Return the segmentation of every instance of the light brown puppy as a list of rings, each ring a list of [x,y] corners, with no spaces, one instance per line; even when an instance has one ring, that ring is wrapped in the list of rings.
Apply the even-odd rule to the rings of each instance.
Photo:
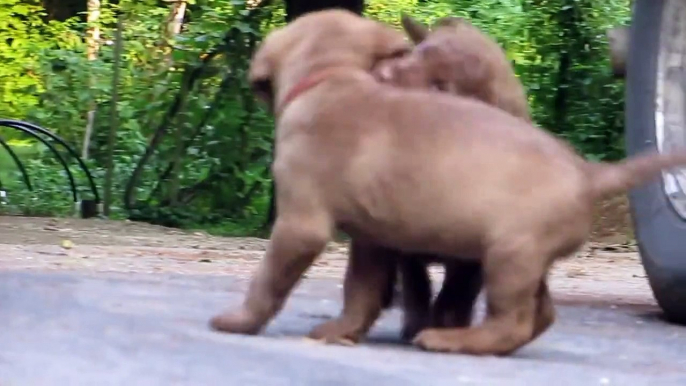
[[[380,81],[406,88],[435,89],[452,94],[473,97],[484,101],[528,121],[530,117],[525,91],[500,45],[466,20],[458,17],[441,18],[430,29],[406,15],[401,15],[402,26],[416,46],[408,55],[395,59],[384,60],[375,67],[374,74]],[[466,327],[471,323],[474,303],[481,288],[481,266],[477,263],[452,258],[446,259],[426,254],[416,256],[391,250],[379,251],[376,246],[377,253],[383,253],[386,259],[396,258],[401,275],[401,290],[404,318],[401,336],[405,339],[411,339],[422,329],[428,327]],[[308,336],[328,342],[357,342],[366,332],[364,325],[357,325],[361,318],[350,313],[358,308],[349,306],[353,298],[365,299],[365,294],[361,293],[366,287],[356,283],[355,269],[357,258],[367,258],[369,254],[353,241],[351,243],[350,266],[346,273],[344,287],[344,309],[340,316],[315,327]],[[446,270],[446,277],[435,302],[431,308],[432,288],[426,265],[431,261],[443,262]],[[384,308],[389,307],[394,294],[395,272],[393,272],[384,299]]]
[[[272,168],[277,182],[277,216],[265,257],[251,281],[242,306],[213,318],[210,325],[219,331],[256,334],[279,312],[293,287],[330,240],[335,229],[343,230],[357,241],[411,253],[456,256],[482,264],[488,307],[483,324],[468,328],[423,330],[413,341],[426,349],[481,354],[507,354],[530,342],[553,323],[554,311],[545,278],[553,262],[576,251],[589,236],[593,203],[609,195],[623,192],[657,175],[661,169],[686,164],[686,151],[671,155],[647,154],[615,164],[586,162],[570,146],[545,131],[481,101],[422,90],[408,90],[374,82],[370,71],[377,61],[408,52],[408,44],[391,28],[340,9],[307,14],[268,35],[256,52],[250,70],[250,80],[276,107],[276,159]],[[388,275],[384,258],[360,259],[378,279],[368,282],[380,305]],[[372,324],[379,312],[368,308],[360,313]]]

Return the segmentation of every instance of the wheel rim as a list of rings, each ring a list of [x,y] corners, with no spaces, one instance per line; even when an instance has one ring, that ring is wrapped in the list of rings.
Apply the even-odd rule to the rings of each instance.
[[[660,152],[667,152],[683,150],[686,146],[686,94],[683,87],[686,82],[686,0],[665,0],[660,30],[660,47],[658,55],[655,116],[655,122],[657,147]],[[686,169],[677,169],[662,173],[664,183],[663,186],[665,193],[674,209],[682,219],[686,219]]]

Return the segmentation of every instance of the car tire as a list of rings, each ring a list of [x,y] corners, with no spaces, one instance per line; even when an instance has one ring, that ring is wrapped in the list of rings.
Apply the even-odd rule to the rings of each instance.
[[[629,195],[631,212],[642,262],[655,298],[668,320],[681,324],[686,324],[686,220],[680,216],[665,192],[663,178],[657,178],[652,182],[632,191]],[[629,156],[651,149],[657,149],[656,114],[657,106],[658,58],[661,50],[660,42],[661,34],[668,33],[662,23],[664,14],[671,2],[682,2],[686,4],[686,0],[636,0],[634,3],[627,68],[626,107],[626,138],[627,152]],[[686,89],[686,76],[683,76],[679,86]]]

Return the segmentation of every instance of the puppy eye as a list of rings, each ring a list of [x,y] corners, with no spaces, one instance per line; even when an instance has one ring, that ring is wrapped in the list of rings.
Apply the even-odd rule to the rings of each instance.
[[[410,53],[411,50],[408,48],[401,48],[380,56],[378,56],[374,62],[377,63],[385,61],[390,60],[398,59],[403,57]]]
[[[402,48],[392,52],[388,57],[390,59],[395,59],[400,58],[406,55],[410,52],[410,49],[406,48]]]

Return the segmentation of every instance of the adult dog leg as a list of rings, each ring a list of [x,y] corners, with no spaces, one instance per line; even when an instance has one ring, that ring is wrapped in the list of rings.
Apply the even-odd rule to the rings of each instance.
[[[349,260],[344,281],[344,307],[341,315],[337,318],[316,326],[310,333],[309,337],[331,343],[342,343],[347,344],[359,342],[368,331],[381,313],[388,286],[388,282],[396,272],[395,253],[385,248],[353,240],[351,246]]]
[[[472,261],[451,261],[445,262],[445,278],[440,291],[432,308],[432,327],[467,327],[471,324],[475,302],[481,290],[483,283],[482,267],[480,262]]]
[[[508,245],[492,248],[488,251],[483,265],[488,307],[486,318],[482,325],[469,328],[439,329],[426,329],[415,338],[414,343],[423,348],[434,351],[449,351],[480,355],[507,355],[534,339],[534,332],[540,284],[546,273],[547,259],[531,257],[541,253],[532,244],[524,245],[519,244],[519,248]]]
[[[243,304],[239,309],[221,314],[212,318],[210,323],[212,328],[221,331],[246,334],[257,334],[277,314],[282,307],[287,297],[302,275],[324,249],[331,236],[331,225],[325,218],[294,218],[290,221],[282,217],[277,220],[274,226],[266,254],[252,280],[247,291]]]

